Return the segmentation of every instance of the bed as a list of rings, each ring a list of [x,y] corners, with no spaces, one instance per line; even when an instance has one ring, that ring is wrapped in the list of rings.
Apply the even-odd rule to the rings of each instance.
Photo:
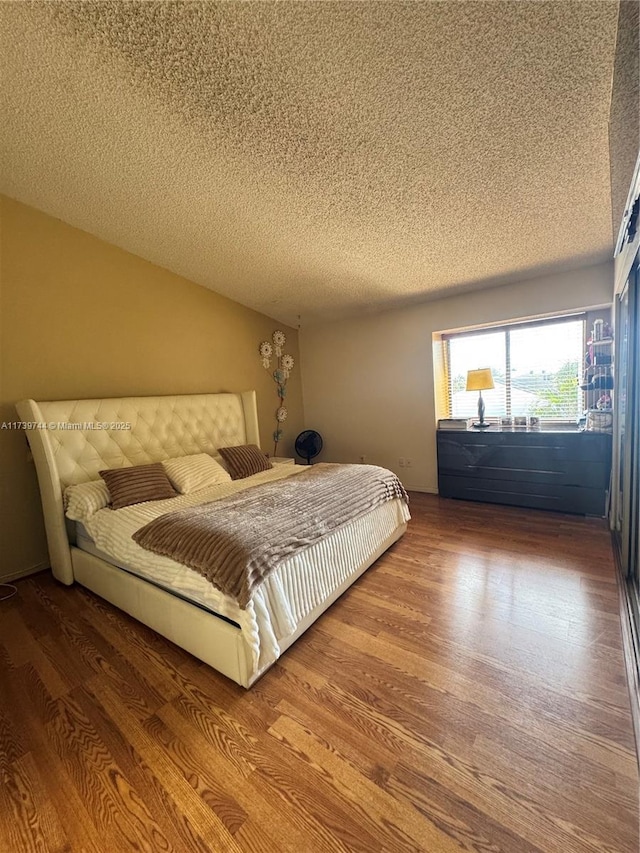
[[[26,399],[15,406],[26,430],[37,471],[53,576],[63,584],[79,583],[246,688],[250,687],[298,637],[404,533],[410,516],[405,501],[396,496],[348,521],[282,561],[253,591],[243,606],[191,569],[165,556],[150,553],[131,540],[141,526],[191,507],[223,498],[245,500],[243,489],[274,489],[278,480],[286,480],[287,488],[313,473],[304,466],[278,466],[245,479],[197,493],[113,510],[101,504],[85,516],[69,508],[69,494],[101,488],[100,470],[151,464],[205,453],[220,462],[219,448],[259,444],[256,395],[250,392],[41,402]]]

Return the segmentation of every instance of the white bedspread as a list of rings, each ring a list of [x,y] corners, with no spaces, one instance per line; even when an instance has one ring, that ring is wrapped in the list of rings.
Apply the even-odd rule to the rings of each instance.
[[[243,611],[235,601],[219,591],[196,572],[168,558],[156,555],[140,547],[131,538],[133,533],[153,519],[165,513],[214,500],[258,484],[296,475],[304,470],[303,466],[278,466],[252,477],[163,501],[149,502],[117,510],[101,509],[86,518],[73,518],[83,524],[98,549],[108,555],[113,562],[239,624],[253,655],[255,668],[261,670],[275,661],[280,653],[280,644],[294,633],[299,623],[352,574],[355,566],[361,566],[377,551],[381,542],[389,538],[397,527],[410,519],[406,504],[398,500],[385,503],[280,565],[255,592],[247,608]]]

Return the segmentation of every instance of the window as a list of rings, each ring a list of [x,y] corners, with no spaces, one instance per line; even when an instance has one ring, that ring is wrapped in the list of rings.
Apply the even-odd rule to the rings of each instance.
[[[445,359],[448,366],[448,391],[450,417],[473,417],[477,412],[478,394],[465,391],[467,370],[491,367],[495,388],[483,392],[487,417],[536,415],[545,420],[574,421],[583,414],[583,397],[576,379],[582,375],[584,347],[584,317],[513,325],[482,331],[443,336],[443,344],[446,348]]]

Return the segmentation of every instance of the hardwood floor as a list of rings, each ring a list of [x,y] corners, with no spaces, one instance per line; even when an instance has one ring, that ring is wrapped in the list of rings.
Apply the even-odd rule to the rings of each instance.
[[[515,853],[638,852],[638,777],[623,661],[614,568],[608,533],[602,521],[412,495],[410,530],[283,657],[248,693],[82,588],[62,588],[46,573],[18,582],[19,595],[0,604],[0,851],[29,851],[287,851],[305,853],[344,851],[471,851]]]

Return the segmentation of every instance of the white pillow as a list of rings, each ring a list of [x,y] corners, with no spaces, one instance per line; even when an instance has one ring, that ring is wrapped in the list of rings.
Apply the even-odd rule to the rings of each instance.
[[[231,481],[230,474],[210,456],[205,453],[164,460],[162,463],[173,486],[182,494],[186,494]]]
[[[109,505],[110,501],[110,494],[104,479],[68,486],[64,493],[64,501],[67,517],[73,520],[84,522],[90,518],[97,511]]]

